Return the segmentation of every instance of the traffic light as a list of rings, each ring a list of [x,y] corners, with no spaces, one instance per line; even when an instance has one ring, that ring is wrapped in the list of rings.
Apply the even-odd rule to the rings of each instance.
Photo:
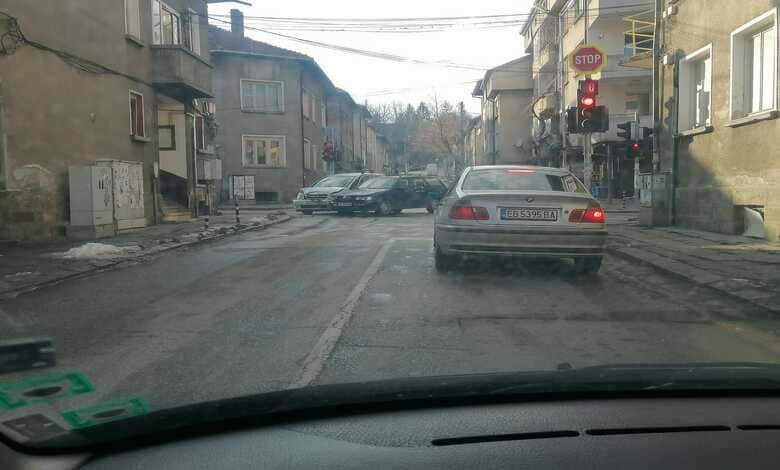
[[[639,158],[641,155],[641,144],[635,141],[629,143],[627,147],[627,151],[626,158],[633,159]]]
[[[641,154],[642,157],[651,157],[653,153],[653,142],[654,128],[644,127],[642,129]]]
[[[617,127],[620,130],[617,132],[617,136],[627,141],[633,141],[632,130],[633,125],[630,121],[622,124],[618,124]]]
[[[609,127],[609,115],[606,106],[597,106],[597,97],[599,90],[599,81],[588,79],[580,81],[577,95],[576,124],[577,133],[606,132]]]

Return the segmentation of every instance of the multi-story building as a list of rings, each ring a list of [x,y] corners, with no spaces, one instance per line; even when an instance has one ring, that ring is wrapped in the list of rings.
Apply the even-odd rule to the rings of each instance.
[[[742,233],[751,220],[761,228],[768,239],[777,241],[780,234],[780,154],[776,137],[780,127],[778,104],[778,3],[772,0],[753,0],[738,2],[727,0],[687,0],[661,2],[662,29],[657,64],[659,77],[658,160],[653,177],[647,179],[653,184],[652,198],[645,201],[652,204],[652,223],[657,225],[676,224],[697,229],[734,234]]]
[[[533,58],[529,55],[488,70],[482,80],[478,81],[471,95],[481,100],[481,115],[482,131],[478,136],[485,141],[482,143],[484,160],[476,163],[481,164],[527,164],[532,162],[532,152],[530,108],[532,104],[534,85],[531,68]]]
[[[484,148],[485,140],[482,136],[482,131],[481,129],[482,119],[480,115],[471,119],[468,123],[464,131],[464,166],[472,166],[484,163]]]
[[[326,163],[322,158],[322,149],[327,137],[327,97],[336,90],[327,76],[313,59],[306,55],[247,38],[244,33],[244,20],[241,11],[231,10],[231,31],[213,26],[209,28],[214,66],[214,94],[218,103],[217,114],[219,129],[216,143],[223,162],[223,199],[269,202],[290,202],[301,187],[311,185],[327,172]]]
[[[194,208],[199,197],[196,158],[196,120],[199,113],[194,100],[212,97],[206,18],[207,6],[205,0],[126,0],[122,1],[84,0],[80,1],[4,0],[0,6],[0,226],[0,239],[42,239],[64,235],[71,222],[70,195],[80,189],[69,187],[69,168],[122,161],[132,168],[132,179],[115,173],[106,194],[134,214],[131,219],[107,219],[102,221],[108,232],[155,223],[159,218],[162,196],[181,194],[183,204]],[[174,165],[182,181],[176,192],[163,185],[161,174]],[[160,131],[169,149],[175,134],[178,153],[170,159],[160,153]],[[159,124],[168,109],[176,110],[175,124]]]
[[[353,119],[353,114],[358,107],[348,92],[337,88],[334,93],[328,97],[327,106],[327,116],[328,128],[330,132],[329,138],[334,147],[334,152],[336,157],[335,166],[335,171],[348,171],[356,168],[356,160],[354,148],[355,141]]]
[[[568,58],[579,45],[586,43],[598,45],[608,54],[607,68],[591,77],[600,81],[598,104],[608,106],[611,126],[608,131],[591,135],[595,150],[593,184],[606,184],[608,170],[605,157],[608,145],[613,155],[613,181],[616,191],[633,191],[634,162],[626,159],[625,142],[617,137],[617,125],[638,119],[641,126],[652,127],[651,99],[652,73],[644,64],[648,51],[652,51],[653,17],[653,7],[630,0],[537,0],[523,31],[527,52],[533,55],[534,92],[533,121],[534,148],[538,159],[547,163],[567,165],[580,174],[584,173],[581,135],[567,132],[565,115],[566,109],[576,105],[580,77],[568,66]]]

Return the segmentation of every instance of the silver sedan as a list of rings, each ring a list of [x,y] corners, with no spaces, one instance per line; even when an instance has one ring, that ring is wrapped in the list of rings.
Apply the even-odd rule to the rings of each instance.
[[[563,169],[528,166],[476,166],[467,168],[436,209],[434,221],[434,240],[436,268],[440,271],[450,270],[459,259],[465,256],[512,256],[573,258],[578,273],[596,273],[600,268],[607,235],[605,214],[601,207],[575,176]]]

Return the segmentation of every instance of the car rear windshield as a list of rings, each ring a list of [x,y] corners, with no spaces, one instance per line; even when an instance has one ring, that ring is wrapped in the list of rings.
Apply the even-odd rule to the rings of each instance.
[[[336,175],[334,176],[326,177],[314,185],[316,187],[346,187],[354,180],[355,176],[347,175]]]
[[[530,191],[558,191],[581,192],[576,179],[569,175],[556,175],[532,170],[510,169],[487,169],[485,170],[474,170],[468,173],[462,185],[462,190],[473,191],[483,190]]]
[[[390,189],[397,180],[397,178],[393,177],[376,177],[368,180],[360,185],[359,188],[364,189]]]

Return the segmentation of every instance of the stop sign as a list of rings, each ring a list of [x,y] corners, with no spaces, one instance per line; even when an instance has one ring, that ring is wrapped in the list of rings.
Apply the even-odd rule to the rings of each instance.
[[[575,49],[570,56],[570,66],[579,74],[594,74],[600,72],[607,62],[607,54],[598,46],[591,44],[583,44]]]

